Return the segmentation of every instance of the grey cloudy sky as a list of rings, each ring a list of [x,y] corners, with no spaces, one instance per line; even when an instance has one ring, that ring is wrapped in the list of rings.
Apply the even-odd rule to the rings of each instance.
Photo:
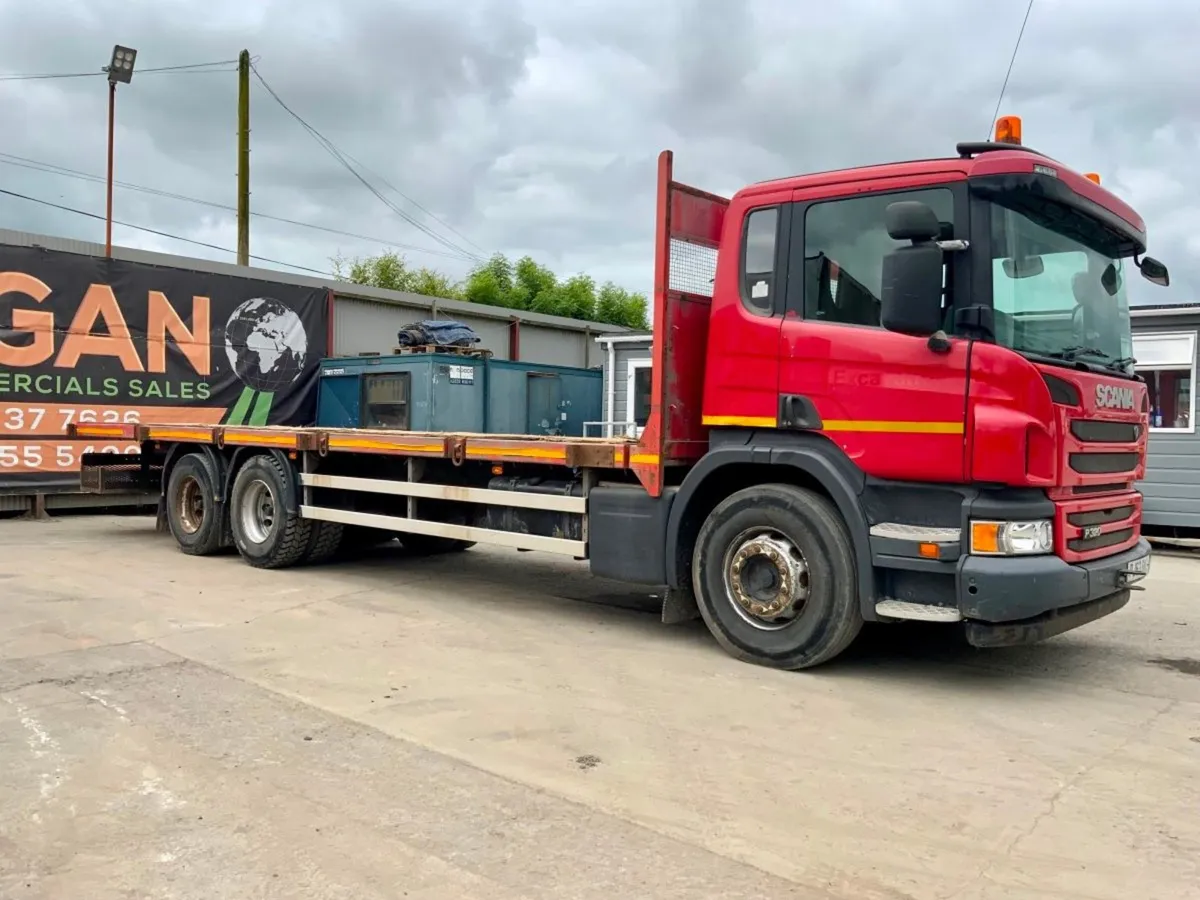
[[[84,72],[104,66],[116,41],[138,48],[139,69],[232,59],[245,47],[283,100],[339,146],[488,252],[530,253],[564,275],[583,271],[639,291],[650,288],[655,154],[664,147],[675,149],[677,178],[720,193],[769,177],[882,161],[952,153],[955,141],[984,138],[1027,0],[969,0],[932,4],[884,0],[462,0],[44,0],[40,4],[0,0],[0,73]],[[1026,142],[1080,170],[1102,172],[1105,185],[1136,206],[1148,222],[1152,253],[1171,265],[1175,285],[1166,292],[1136,283],[1136,302],[1186,302],[1200,299],[1200,200],[1192,171],[1200,149],[1200,8],[1177,0],[1036,0],[1002,110],[1023,116]],[[236,75],[223,73],[138,75],[118,95],[117,179],[229,205],[235,202]],[[255,83],[252,98],[252,205],[254,210],[424,248],[440,247],[369,194]],[[106,85],[102,77],[0,83],[1,152],[96,174],[105,170]],[[233,213],[118,188],[115,218],[230,248],[236,244]],[[251,253],[328,271],[330,256],[377,253],[383,245],[255,218],[251,232]],[[0,163],[0,187],[102,214],[103,185]],[[102,242],[104,224],[0,195],[0,226]],[[232,257],[118,227],[113,238],[120,244],[217,259]],[[463,258],[409,250],[409,259],[461,276],[469,265]]]

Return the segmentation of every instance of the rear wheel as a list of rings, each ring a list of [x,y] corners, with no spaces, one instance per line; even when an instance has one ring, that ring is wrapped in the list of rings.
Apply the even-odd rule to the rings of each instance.
[[[206,460],[199,454],[186,454],[174,465],[168,480],[166,503],[168,526],[180,549],[186,554],[199,556],[212,555],[225,547],[224,509],[216,500],[214,481]]]
[[[304,557],[305,563],[316,564],[325,562],[337,555],[345,538],[344,526],[338,523],[322,521],[312,521],[310,525],[310,535],[309,544]]]
[[[788,484],[754,486],[737,492],[718,504],[700,529],[693,556],[693,583],[700,611],[711,632],[729,653],[746,661],[784,669],[808,668],[834,658],[852,642],[862,626],[853,549],[846,527],[832,502],[815,492]]]
[[[238,551],[250,565],[261,568],[284,568],[302,561],[309,552],[313,523],[287,511],[284,499],[290,474],[278,460],[268,454],[252,457],[237,473],[231,494],[230,509],[231,528]]]

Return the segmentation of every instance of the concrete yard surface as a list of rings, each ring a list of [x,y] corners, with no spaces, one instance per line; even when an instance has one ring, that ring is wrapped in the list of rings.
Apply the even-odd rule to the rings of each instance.
[[[985,653],[965,646],[953,626],[870,627],[846,656],[813,672],[785,673],[742,664],[724,655],[699,623],[665,628],[647,591],[592,579],[580,563],[483,548],[452,556],[415,559],[393,545],[363,559],[283,572],[256,571],[235,557],[187,558],[147,518],[99,516],[0,524],[0,899],[17,900],[280,898],[589,898],[808,898],[958,900],[1200,898],[1200,561],[1159,554],[1145,589],[1116,615],[1040,645]]]

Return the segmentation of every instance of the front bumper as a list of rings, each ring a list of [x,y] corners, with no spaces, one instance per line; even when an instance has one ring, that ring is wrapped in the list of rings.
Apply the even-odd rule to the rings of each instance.
[[[1064,632],[1114,612],[1129,602],[1131,580],[1128,574],[1135,565],[1150,556],[1150,544],[1143,538],[1129,550],[1093,561],[1071,564],[1055,556],[1019,557],[964,556],[960,563],[957,577],[958,607],[965,619],[968,640],[976,646],[993,647],[1033,642]]]

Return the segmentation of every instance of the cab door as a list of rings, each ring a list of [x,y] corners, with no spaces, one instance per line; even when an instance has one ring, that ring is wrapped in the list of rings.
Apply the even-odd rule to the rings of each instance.
[[[780,371],[779,336],[784,313],[791,218],[787,192],[781,194],[735,198],[726,214],[721,256],[717,265],[708,330],[702,415],[703,424],[710,427],[776,428]]]
[[[889,479],[935,482],[963,482],[969,342],[951,337],[948,351],[933,350],[928,339],[889,332],[880,327],[880,301],[883,257],[900,244],[887,235],[883,210],[895,200],[919,200],[933,207],[943,225],[942,239],[969,240],[966,182],[943,183],[913,189],[910,181],[901,186],[882,179],[870,193],[861,192],[862,182],[848,186],[841,197],[836,186],[797,190],[793,196],[787,303],[780,332],[779,392],[781,408],[798,411],[793,427],[818,427],[869,475]],[[954,297],[964,297],[969,286],[966,253],[947,253],[946,332],[950,332]]]

